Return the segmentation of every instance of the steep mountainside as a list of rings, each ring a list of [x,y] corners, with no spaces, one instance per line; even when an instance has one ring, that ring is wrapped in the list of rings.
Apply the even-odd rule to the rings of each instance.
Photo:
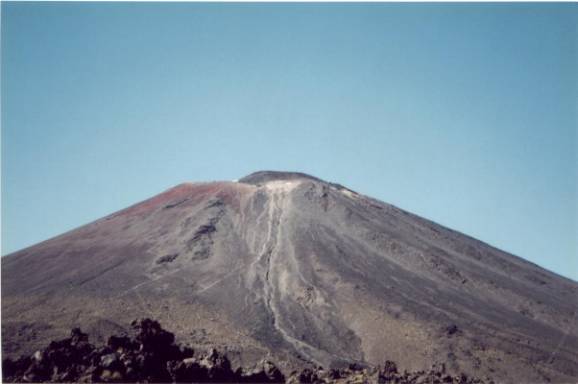
[[[75,326],[102,337],[124,330],[137,317],[153,317],[176,334],[179,341],[198,347],[215,346],[226,351],[235,362],[247,364],[267,356],[285,370],[307,362],[333,368],[353,362],[372,365],[393,359],[400,369],[416,370],[429,368],[433,363],[445,363],[448,370],[509,382],[567,382],[578,377],[578,284],[467,236],[340,186],[300,173],[258,172],[234,182],[183,183],[150,199],[65,234],[2,258],[2,349],[9,356],[32,352],[53,339],[62,338]]]

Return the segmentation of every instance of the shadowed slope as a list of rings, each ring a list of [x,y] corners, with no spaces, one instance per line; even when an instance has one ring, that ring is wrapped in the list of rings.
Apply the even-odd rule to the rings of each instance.
[[[486,375],[502,381],[567,381],[578,374],[578,336],[576,323],[578,284],[469,237],[337,185],[304,174],[266,171],[253,174],[234,182],[182,184],[159,195],[83,227],[2,259],[3,351],[9,355],[31,350],[49,338],[62,337],[71,326],[80,326],[104,337],[137,317],[152,316],[173,329],[180,341],[227,348],[237,362],[256,361],[269,353],[286,369],[308,361],[330,367],[354,363],[375,365],[387,359],[396,361],[402,369],[422,370],[437,362],[445,362],[450,371],[464,371],[478,377]]]

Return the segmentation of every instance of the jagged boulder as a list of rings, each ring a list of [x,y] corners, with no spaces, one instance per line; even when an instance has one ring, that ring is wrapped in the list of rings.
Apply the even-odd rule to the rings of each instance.
[[[298,383],[309,383],[313,384],[318,383],[323,383],[318,375],[318,371],[310,368],[305,368],[299,373],[298,378]]]
[[[136,345],[129,337],[125,336],[118,336],[112,335],[114,336],[110,336],[107,342],[107,346],[116,352],[122,353],[126,351],[130,351],[136,349]]]
[[[242,369],[239,369],[236,374],[241,380],[241,382],[252,383],[281,383],[285,382],[285,378],[281,371],[271,362],[269,360],[263,359],[251,370],[247,372],[243,372]]]
[[[394,379],[399,376],[396,364],[392,361],[386,360],[388,361],[385,361],[384,365],[378,369],[378,379],[380,383],[385,383],[392,380],[396,380]]]
[[[193,357],[177,361],[171,361],[167,362],[167,369],[172,380],[171,381],[176,383],[189,382],[207,382],[209,378],[208,377],[206,368],[200,365],[198,361]]]
[[[149,352],[152,351],[158,353],[178,354],[179,348],[174,345],[174,334],[171,333],[163,329],[158,322],[150,319],[140,319],[132,322],[131,325],[136,334],[135,340],[139,345],[139,351]]]
[[[212,348],[209,353],[200,360],[200,365],[204,367],[210,380],[216,382],[226,382],[233,381],[234,377],[230,362],[226,356],[220,353],[216,349]]]

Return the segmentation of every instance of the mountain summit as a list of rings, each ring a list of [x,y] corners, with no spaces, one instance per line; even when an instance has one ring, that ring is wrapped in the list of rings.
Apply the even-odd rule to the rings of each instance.
[[[305,364],[335,367],[351,364],[376,365],[390,359],[402,369],[418,370],[442,363],[448,371],[489,377],[501,382],[566,382],[578,376],[577,283],[472,238],[338,185],[302,173],[261,171],[232,182],[187,183],[77,229],[2,258],[2,349],[9,356],[33,352],[77,326],[103,340],[107,335],[128,329],[131,321],[138,317],[152,317],[176,334],[178,340],[198,348],[213,346],[226,350],[233,360],[246,365],[267,356],[286,370]]]
[[[305,180],[309,180],[319,182],[324,182],[317,178],[303,173],[297,172],[268,171],[259,171],[251,174],[240,179],[239,178],[239,182],[256,185],[261,184],[272,181],[286,181]]]

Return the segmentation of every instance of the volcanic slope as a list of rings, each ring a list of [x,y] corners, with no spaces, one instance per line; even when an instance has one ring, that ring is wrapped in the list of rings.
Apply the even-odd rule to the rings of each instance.
[[[265,171],[252,174],[235,182],[184,183],[154,197],[75,230],[2,258],[2,348],[7,357],[32,352],[65,335],[77,325],[102,342],[107,335],[128,329],[130,321],[138,317],[153,317],[177,335],[178,341],[202,348],[212,346],[227,350],[234,362],[247,365],[265,356],[286,370],[309,363],[330,368],[354,362],[363,365],[376,365],[387,359],[395,361],[401,369],[418,370],[443,362],[448,370],[505,382],[569,382],[578,377],[578,284],[474,239],[344,187],[303,174]]]

